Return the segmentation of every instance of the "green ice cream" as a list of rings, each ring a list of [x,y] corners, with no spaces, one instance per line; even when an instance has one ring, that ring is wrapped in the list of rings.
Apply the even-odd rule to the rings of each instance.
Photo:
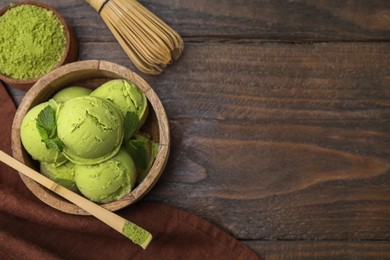
[[[84,87],[74,86],[70,87],[68,87],[61,90],[56,94],[54,95],[52,99],[53,99],[58,103],[63,103],[74,98],[82,96],[88,96],[92,91],[93,90]]]
[[[62,104],[59,110],[57,120],[57,130],[58,136],[64,145],[63,153],[69,160],[77,164],[96,164],[104,161],[114,156],[119,151],[123,138],[123,119],[121,114],[114,104],[104,99],[90,96],[85,96],[72,99]]]
[[[39,161],[58,165],[63,163],[67,161],[67,160],[62,153],[53,149],[48,148],[46,144],[42,140],[42,138],[38,130],[37,125],[37,119],[39,114],[43,109],[49,105],[49,102],[44,102],[34,107],[28,111],[24,118],[22,122],[20,131],[22,144],[26,150],[34,159]]]
[[[57,166],[53,164],[41,163],[40,166],[40,172],[47,177],[57,183],[75,192],[78,192],[78,189],[74,180],[75,176],[75,164],[69,161],[64,164]]]
[[[106,99],[112,102],[118,106],[122,114],[125,119],[127,118],[129,112],[134,114],[139,118],[135,121],[130,119],[132,123],[138,124],[135,128],[130,127],[133,132],[131,133],[125,133],[125,139],[129,138],[142,126],[146,119],[148,115],[148,104],[147,99],[145,95],[134,83],[127,80],[120,79],[116,79],[107,82],[102,85],[92,92],[90,96],[94,96]]]
[[[114,156],[114,157],[99,164],[89,165],[76,165],[75,170],[75,182],[81,193],[86,197],[93,201],[101,203],[106,203],[120,199],[130,192],[134,187],[136,179],[136,170],[135,165],[131,157],[122,149]]]

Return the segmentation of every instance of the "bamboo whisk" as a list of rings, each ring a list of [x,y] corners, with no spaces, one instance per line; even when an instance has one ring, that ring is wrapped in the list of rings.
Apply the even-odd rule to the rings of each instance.
[[[179,58],[184,48],[184,44],[180,35],[142,5],[137,0],[86,0],[100,15],[126,53],[140,71],[149,74],[160,74],[164,69],[168,65]]]

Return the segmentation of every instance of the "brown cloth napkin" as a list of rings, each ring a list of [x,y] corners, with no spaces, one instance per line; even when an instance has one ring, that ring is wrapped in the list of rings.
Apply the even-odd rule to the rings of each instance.
[[[0,259],[246,259],[262,259],[248,248],[234,238],[210,223],[189,213],[161,203],[139,202],[132,206],[117,212],[121,216],[147,229],[153,234],[154,238],[145,251],[120,234],[104,224],[90,216],[80,216],[63,213],[48,206],[36,198],[26,187],[16,171],[0,162]],[[5,88],[0,82],[0,135],[0,149],[11,155],[10,138],[12,121],[15,113],[15,106]]]

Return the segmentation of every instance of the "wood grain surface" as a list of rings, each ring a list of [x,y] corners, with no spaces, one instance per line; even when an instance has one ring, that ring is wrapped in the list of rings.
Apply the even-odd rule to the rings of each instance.
[[[158,94],[167,112],[171,129],[172,148],[167,168],[157,185],[144,199],[151,201],[161,201],[186,210],[206,219],[228,232],[268,259],[365,259],[390,257],[390,45],[390,0],[361,1],[264,1],[257,0],[237,1],[233,0],[217,1],[152,1],[140,1],[180,32],[185,39],[185,52],[181,59],[159,76],[141,74]],[[79,40],[80,60],[93,59],[109,60],[136,70],[95,11],[82,1],[58,1],[44,0],[63,14],[76,31]],[[22,99],[24,92],[11,89],[17,103]],[[1,7],[10,1],[1,1]]]

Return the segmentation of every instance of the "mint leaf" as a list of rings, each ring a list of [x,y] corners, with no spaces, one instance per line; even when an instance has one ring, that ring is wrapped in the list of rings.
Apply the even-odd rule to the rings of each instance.
[[[156,157],[159,149],[159,144],[154,142],[149,136],[149,134],[139,133],[125,143],[125,147],[127,152],[132,158],[136,166],[138,175],[137,178],[137,183],[141,183],[146,177],[148,173],[151,168]]]
[[[55,116],[55,110],[53,109],[48,105],[39,113],[37,118],[36,125],[36,126],[41,137],[43,142],[45,143],[47,148],[55,150],[59,152],[63,152],[63,145],[62,141],[58,137],[56,132],[57,128]]]
[[[133,159],[136,166],[139,170],[144,170],[147,168],[148,164],[148,153],[147,149],[148,148],[148,143],[143,140],[139,140],[135,139],[133,140],[129,140],[126,144],[126,149],[127,151]]]
[[[128,111],[125,116],[123,124],[124,132],[124,140],[126,141],[130,139],[135,133],[138,129],[139,125],[139,120],[138,115],[134,112]]]
[[[45,143],[49,149],[51,149],[55,150],[59,152],[62,152],[63,150],[63,144],[61,140],[57,137],[54,138],[50,139],[49,139],[45,141]]]
[[[42,139],[42,141],[49,139],[48,133],[46,129],[37,124],[36,126],[37,128],[39,133]]]
[[[38,114],[38,116],[36,124],[39,132],[43,140],[45,140],[49,138],[53,138],[56,133],[56,132],[55,111],[48,105]]]

